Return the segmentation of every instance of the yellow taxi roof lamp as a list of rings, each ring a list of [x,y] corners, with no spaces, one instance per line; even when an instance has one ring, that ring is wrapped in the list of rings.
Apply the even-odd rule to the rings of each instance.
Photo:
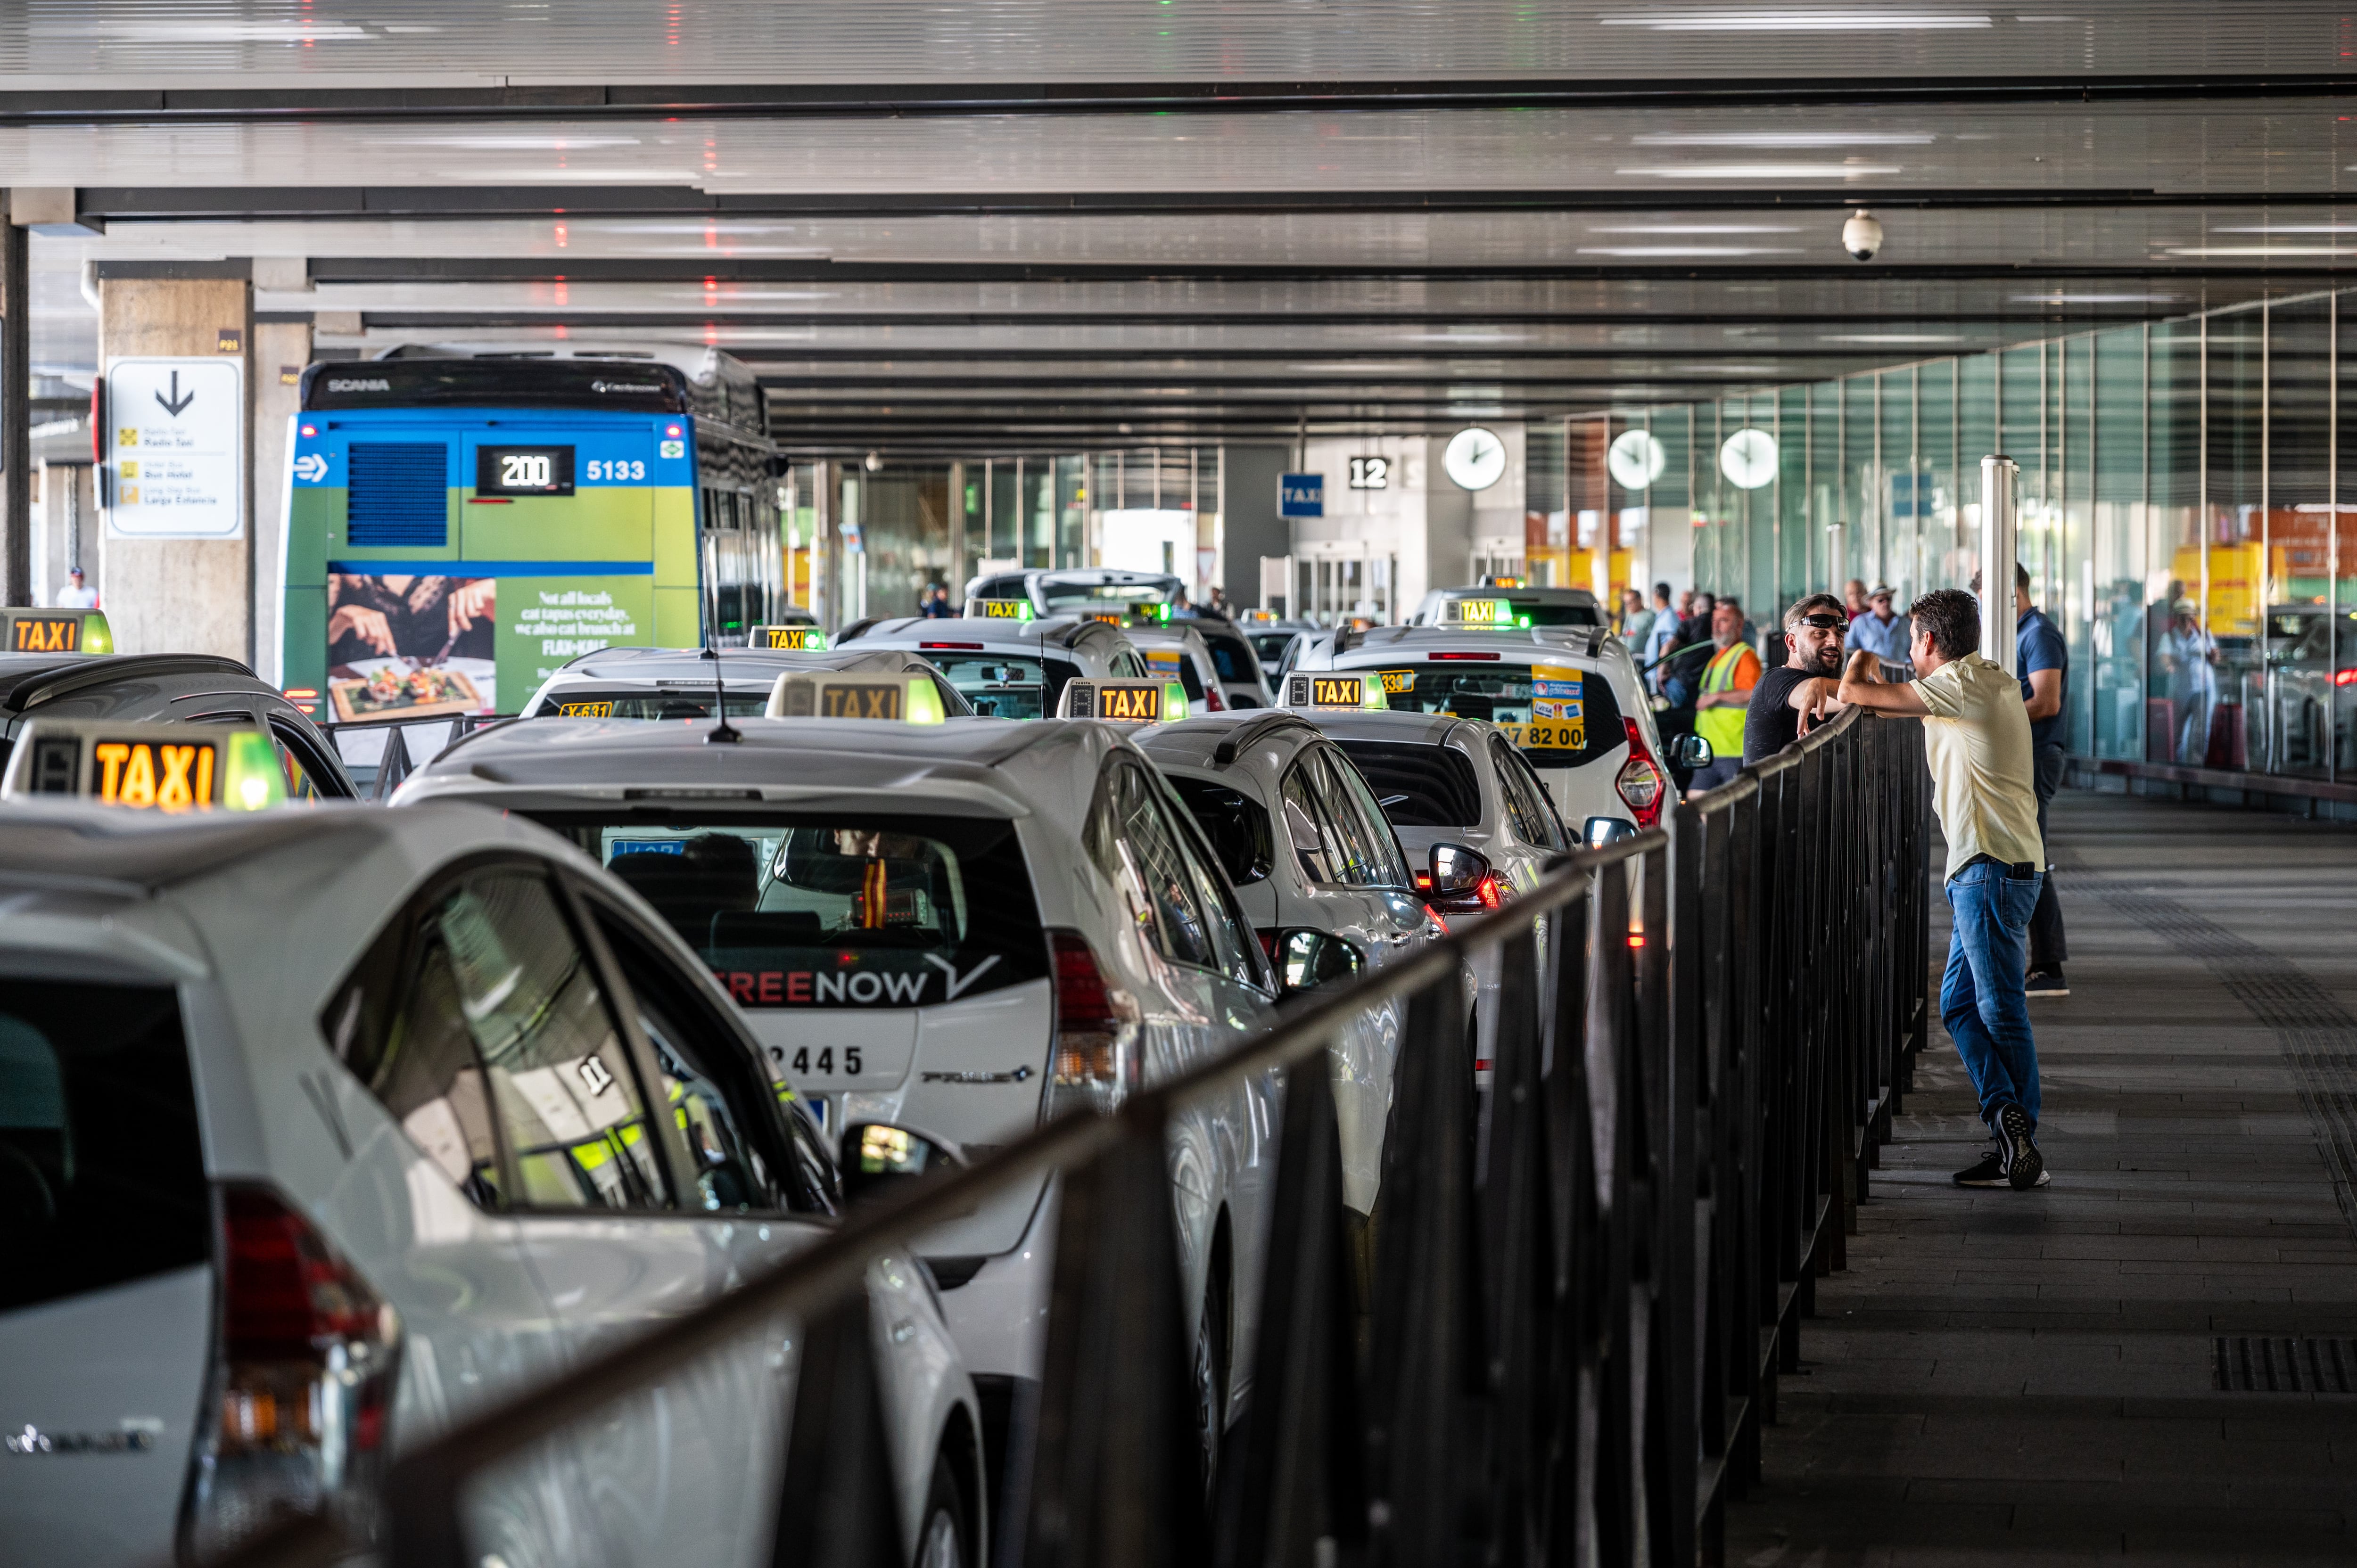
[[[1389,710],[1385,682],[1380,671],[1348,672],[1296,671],[1286,678],[1281,703],[1287,708]]]
[[[115,651],[109,621],[104,612],[95,609],[16,609],[5,610],[7,623],[5,638],[0,638],[0,649],[9,652],[110,654]]]
[[[755,650],[823,651],[828,647],[825,634],[819,627],[804,624],[756,625],[748,628],[748,647]]]
[[[939,688],[926,674],[875,675],[821,672],[788,672],[778,676],[765,710],[766,718],[840,718],[929,725],[943,723],[947,715]]]
[[[270,736],[259,729],[168,724],[41,719],[27,725],[0,779],[0,799],[75,797],[111,806],[169,815],[221,810],[258,811],[286,801],[286,777]]]
[[[1002,619],[1029,621],[1036,618],[1036,612],[1029,598],[1008,599],[974,597],[966,600],[963,617],[971,619]]]
[[[1057,717],[1066,719],[1092,718],[1115,723],[1145,725],[1178,722],[1189,716],[1188,700],[1178,681],[1134,680],[1074,680],[1068,681],[1059,702]]]

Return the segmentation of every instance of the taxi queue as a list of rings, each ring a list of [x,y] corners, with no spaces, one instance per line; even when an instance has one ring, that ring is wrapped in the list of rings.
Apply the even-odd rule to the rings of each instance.
[[[1674,786],[1633,665],[1584,595],[1518,603],[1486,587],[1436,595],[1412,627],[1300,633],[1274,682],[1226,623],[1175,624],[1157,607],[975,598],[958,619],[758,628],[748,650],[612,650],[575,660],[509,720],[462,736],[401,784],[388,810],[361,805],[333,744],[282,697],[229,661],[107,657],[97,647],[0,655],[0,1189],[16,1273],[0,1294],[0,1510],[20,1562],[201,1561],[288,1511],[331,1511],[364,1540],[386,1457],[758,1273],[880,1185],[981,1158],[1049,1116],[1100,1110],[1234,1047],[1293,993],[1395,961],[1442,934],[1452,913],[1499,908],[1571,847],[1652,825]],[[469,1544],[485,1564],[756,1561],[770,1551],[794,1337],[783,1324],[474,1488]],[[1043,1178],[876,1261],[867,1281],[905,1559],[929,1566],[985,1561],[1010,1415],[1039,1372],[1057,1193]],[[1173,1122],[1168,1149],[1206,1477],[1250,1395],[1280,1112],[1274,1077],[1201,1100]],[[1330,1049],[1348,1206],[1362,1233],[1377,1201],[1402,1014],[1388,1003],[1352,1021]],[[1496,975],[1465,975],[1478,1080]]]

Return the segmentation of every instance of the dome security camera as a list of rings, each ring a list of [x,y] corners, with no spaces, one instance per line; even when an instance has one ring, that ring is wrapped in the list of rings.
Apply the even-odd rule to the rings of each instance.
[[[1844,224],[1842,231],[1842,243],[1845,250],[1858,262],[1871,261],[1878,252],[1884,242],[1883,225],[1867,209],[1859,209],[1853,212]]]
[[[884,465],[879,453],[871,450],[865,457],[863,466],[868,473],[879,472]]]

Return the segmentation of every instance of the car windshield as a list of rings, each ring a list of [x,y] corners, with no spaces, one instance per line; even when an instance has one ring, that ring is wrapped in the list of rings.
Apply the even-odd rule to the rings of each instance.
[[[1172,601],[1177,585],[1173,582],[1150,582],[1118,584],[1040,580],[1036,592],[1049,611],[1077,606],[1159,606]]]
[[[1243,637],[1234,633],[1200,629],[1200,633],[1207,645],[1219,677],[1224,682],[1253,683],[1261,677],[1250,646]]]
[[[1576,768],[1626,743],[1622,716],[1605,677],[1577,666],[1448,659],[1442,660],[1385,669],[1382,672],[1388,705],[1392,710],[1439,714],[1499,723],[1514,744],[1539,768]]]
[[[617,811],[532,813],[597,858],[650,904],[698,952],[738,1004],[753,1008],[911,1006],[963,999],[1047,976],[1047,962],[1032,887],[1013,824],[1001,821],[873,815],[717,816],[639,808]]]
[[[923,652],[973,705],[977,715],[1014,719],[1036,719],[1051,714],[1066,682],[1081,673],[1077,665],[1064,660],[1020,655],[981,652],[950,652],[929,648]]]
[[[708,684],[699,688],[689,686],[663,689],[573,689],[550,693],[531,716],[596,718],[661,721],[693,721],[711,718],[714,693]],[[726,693],[726,711],[729,717],[760,717],[766,711],[770,692],[732,690]]]
[[[1437,744],[1407,744],[1344,740],[1339,743],[1374,791],[1389,821],[1397,828],[1478,828],[1482,822],[1479,783],[1470,759],[1452,746]]]

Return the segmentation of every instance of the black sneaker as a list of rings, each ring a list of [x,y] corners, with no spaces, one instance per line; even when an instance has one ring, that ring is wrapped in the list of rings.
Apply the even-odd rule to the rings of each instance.
[[[2001,1156],[1993,1147],[1977,1164],[1971,1167],[1953,1173],[1952,1181],[1958,1187],[1992,1188],[2007,1187],[2008,1183]]]
[[[2027,977],[2025,983],[2025,994],[2029,997],[2059,997],[2070,995],[2070,989],[2060,969],[2046,972],[2033,972]]]
[[[2044,1172],[2042,1155],[2030,1137],[2030,1125],[2025,1110],[2015,1103],[2001,1107],[1997,1123],[1998,1148],[2008,1185],[2018,1192],[2041,1185]]]

